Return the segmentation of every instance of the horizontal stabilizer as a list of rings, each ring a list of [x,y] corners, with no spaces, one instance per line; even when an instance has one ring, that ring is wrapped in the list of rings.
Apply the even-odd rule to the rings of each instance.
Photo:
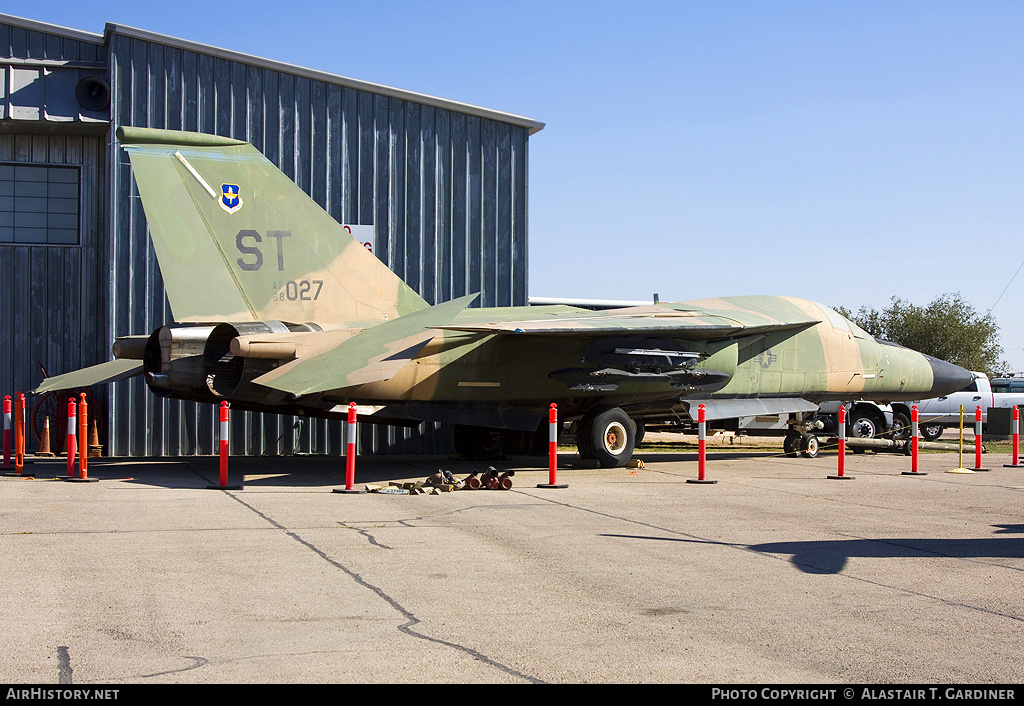
[[[362,331],[331,349],[297,359],[255,379],[255,383],[297,395],[301,395],[388,380],[418,354],[436,335],[439,327],[449,322],[479,295],[473,294],[461,298],[413,312]]]
[[[86,387],[97,384],[116,381],[128,378],[143,372],[143,362],[139,360],[125,359],[117,359],[64,374],[46,378],[40,386],[33,390],[33,394],[41,394],[57,390],[65,390],[75,388]]]

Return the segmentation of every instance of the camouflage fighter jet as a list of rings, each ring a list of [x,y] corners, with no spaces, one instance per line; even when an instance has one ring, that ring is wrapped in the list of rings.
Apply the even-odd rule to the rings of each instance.
[[[477,294],[431,306],[374,256],[249,143],[205,134],[121,127],[117,137],[129,154],[174,319],[150,334],[115,340],[112,361],[44,381],[37,393],[143,374],[151,391],[160,396],[211,403],[229,400],[234,408],[341,419],[350,401],[358,402],[361,421],[410,425],[429,420],[454,424],[456,446],[469,457],[484,457],[513,442],[525,448],[546,442],[547,408],[557,402],[561,418],[576,421],[579,452],[607,467],[623,466],[633,453],[637,417],[688,410],[700,401],[730,416],[814,408],[810,403],[831,399],[919,399],[956,391],[971,379],[970,372],[912,351],[878,342],[830,309],[801,299],[763,296],[661,304],[596,312],[568,306],[469,308]]]

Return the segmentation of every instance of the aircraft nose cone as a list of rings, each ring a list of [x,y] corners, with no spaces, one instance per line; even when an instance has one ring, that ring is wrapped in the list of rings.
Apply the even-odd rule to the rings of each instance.
[[[925,356],[931,367],[933,375],[933,385],[931,391],[931,397],[944,396],[960,390],[967,386],[975,378],[971,372],[959,366],[929,356]]]

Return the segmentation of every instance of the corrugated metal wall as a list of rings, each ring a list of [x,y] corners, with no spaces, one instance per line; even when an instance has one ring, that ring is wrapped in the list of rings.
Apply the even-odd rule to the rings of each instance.
[[[50,32],[10,23],[0,22],[0,56],[18,59],[44,60],[70,62],[104,63],[105,59],[105,47],[99,35],[84,36],[88,33],[78,32],[57,31]]]
[[[110,357],[110,341],[105,327],[107,283],[106,235],[102,228],[104,197],[103,189],[106,154],[105,138],[54,134],[22,134],[0,133],[0,162],[73,165],[80,167],[82,189],[80,242],[76,245],[54,245],[0,244],[0,328],[0,340],[5,342],[3,354],[0,358],[0,382],[4,395],[23,391],[30,406],[36,401],[28,392],[42,382],[41,364],[50,375],[86,366]],[[34,438],[28,436],[28,446],[35,448]],[[63,411],[66,416],[66,398]]]
[[[0,23],[0,59],[5,89],[0,97],[0,163],[68,165],[80,168],[80,241],[76,246],[0,243],[0,339],[5,343],[0,358],[0,396],[24,391],[30,406],[36,401],[28,392],[41,382],[40,363],[52,375],[110,358],[107,318],[107,235],[103,226],[106,218],[106,137],[95,134],[106,129],[105,124],[83,126],[69,115],[53,115],[42,89],[29,79],[46,74],[53,84],[74,82],[64,81],[61,72],[76,71],[66,65],[101,65],[105,60],[103,43]],[[39,122],[11,119],[37,114]],[[35,448],[34,439],[29,435],[28,448]]]
[[[357,88],[335,82],[158,41],[107,27],[114,124],[202,131],[250,141],[340,222],[376,225],[376,254],[431,303],[444,300],[481,290],[483,306],[527,303],[527,127]],[[144,334],[172,320],[125,153],[111,145],[112,182],[110,235],[112,335]],[[170,455],[215,452],[214,407],[155,398],[138,379],[116,384],[111,403],[112,452],[119,455]],[[232,415],[232,452],[254,455],[300,452],[342,454],[344,437],[341,423],[246,413]],[[363,429],[361,450],[438,453],[448,449],[448,431],[426,424],[421,430]]]

